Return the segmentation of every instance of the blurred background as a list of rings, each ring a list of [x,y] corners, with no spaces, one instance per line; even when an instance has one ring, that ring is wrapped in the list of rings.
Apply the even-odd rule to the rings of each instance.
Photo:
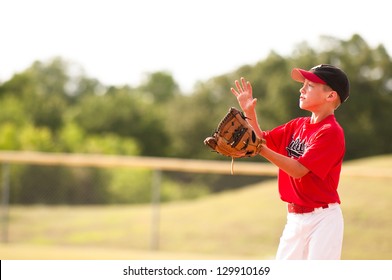
[[[311,1],[260,3],[256,1],[143,1],[139,3],[118,0],[106,1],[15,1],[1,2],[0,29],[3,41],[0,51],[0,158],[2,163],[0,259],[268,259],[274,256],[285,221],[285,207],[278,197],[275,174],[262,171],[265,161],[261,158],[242,159],[236,162],[260,164],[260,174],[227,174],[217,171],[202,172],[184,171],[182,167],[194,160],[203,166],[204,160],[225,163],[229,172],[231,160],[211,152],[203,143],[229,108],[238,104],[230,91],[235,79],[245,77],[252,83],[254,95],[258,100],[257,111],[262,128],[269,129],[298,116],[309,115],[298,108],[299,84],[291,80],[290,72],[293,67],[309,68],[320,63],[332,63],[344,69],[351,81],[351,96],[335,113],[345,131],[347,150],[340,188],[346,225],[343,259],[392,259],[392,219],[388,213],[392,203],[391,177],[392,165],[392,63],[391,59],[392,39],[384,34],[391,22],[382,1],[365,1],[356,4],[354,14],[351,5],[331,0],[328,7],[318,7]],[[178,159],[178,170],[165,168],[165,161],[158,167],[147,167],[141,160]],[[96,154],[101,164],[66,164],[67,155],[77,155],[80,162]],[[126,167],[111,163],[114,157],[141,163]],[[40,155],[53,156],[49,162],[40,161]]]

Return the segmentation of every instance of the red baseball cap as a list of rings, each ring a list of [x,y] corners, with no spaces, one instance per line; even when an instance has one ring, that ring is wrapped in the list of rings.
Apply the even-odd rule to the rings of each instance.
[[[334,66],[327,64],[323,64],[312,67],[309,71],[298,68],[294,68],[291,73],[291,77],[296,81],[303,83],[306,79],[312,82],[329,85],[333,90],[337,92],[339,96],[342,103],[348,99],[349,95],[349,81],[345,73],[340,69]]]

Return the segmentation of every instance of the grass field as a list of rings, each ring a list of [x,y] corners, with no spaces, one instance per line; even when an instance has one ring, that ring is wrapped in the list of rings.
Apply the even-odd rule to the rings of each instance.
[[[286,209],[278,197],[276,179],[233,191],[229,191],[191,201],[181,201],[162,204],[160,208],[160,231],[159,250],[150,250],[152,209],[150,205],[116,206],[36,206],[28,207],[14,206],[10,210],[9,242],[0,245],[0,259],[230,259],[270,259],[274,257],[285,221]],[[391,177],[343,177],[340,184],[340,191],[345,222],[345,232],[342,259],[392,259],[392,218],[390,212],[392,205]],[[392,170],[392,155],[345,163],[347,167],[353,166],[365,170]]]

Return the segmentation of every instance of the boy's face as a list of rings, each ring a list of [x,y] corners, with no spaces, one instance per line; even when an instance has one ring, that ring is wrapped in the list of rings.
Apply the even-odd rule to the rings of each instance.
[[[320,108],[327,103],[327,97],[331,94],[332,90],[328,86],[321,84],[309,81],[310,80],[305,80],[301,89],[300,88],[299,108],[313,112],[317,111]]]

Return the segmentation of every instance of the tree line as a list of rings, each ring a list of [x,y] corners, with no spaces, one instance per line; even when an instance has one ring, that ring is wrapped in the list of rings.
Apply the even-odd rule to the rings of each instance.
[[[138,86],[122,85],[104,85],[99,80],[86,76],[79,66],[58,57],[45,61],[36,61],[28,68],[0,84],[0,150],[30,150],[50,152],[111,154],[228,160],[204,147],[203,140],[213,132],[217,124],[231,106],[238,106],[234,96],[229,92],[235,80],[244,77],[252,83],[254,95],[258,100],[257,111],[262,129],[269,129],[298,116],[309,115],[298,108],[298,92],[300,85],[289,78],[292,67],[310,68],[317,64],[328,63],[340,66],[347,74],[350,80],[351,93],[349,100],[336,111],[336,118],[345,130],[347,151],[346,160],[392,152],[392,131],[390,123],[392,116],[392,60],[383,45],[371,48],[362,37],[356,34],[346,41],[326,36],[321,37],[317,49],[304,42],[296,46],[291,55],[284,57],[272,51],[268,56],[252,65],[244,65],[232,72],[198,82],[190,94],[183,93],[171,73],[163,71],[151,73]],[[25,190],[29,188],[53,193],[49,200],[53,203],[84,203],[138,202],[150,199],[142,190],[149,187],[149,171],[114,172],[87,170],[82,171],[55,167],[43,171],[43,167],[19,166],[14,169],[12,178],[14,186],[12,200],[18,203],[36,203],[40,200]],[[207,179],[201,177],[172,174],[167,179],[167,199],[196,196],[202,193],[220,190],[228,183],[217,176]],[[77,193],[82,191],[86,192],[83,199]],[[260,161],[260,157],[245,160]],[[71,187],[81,183],[85,187]]]

